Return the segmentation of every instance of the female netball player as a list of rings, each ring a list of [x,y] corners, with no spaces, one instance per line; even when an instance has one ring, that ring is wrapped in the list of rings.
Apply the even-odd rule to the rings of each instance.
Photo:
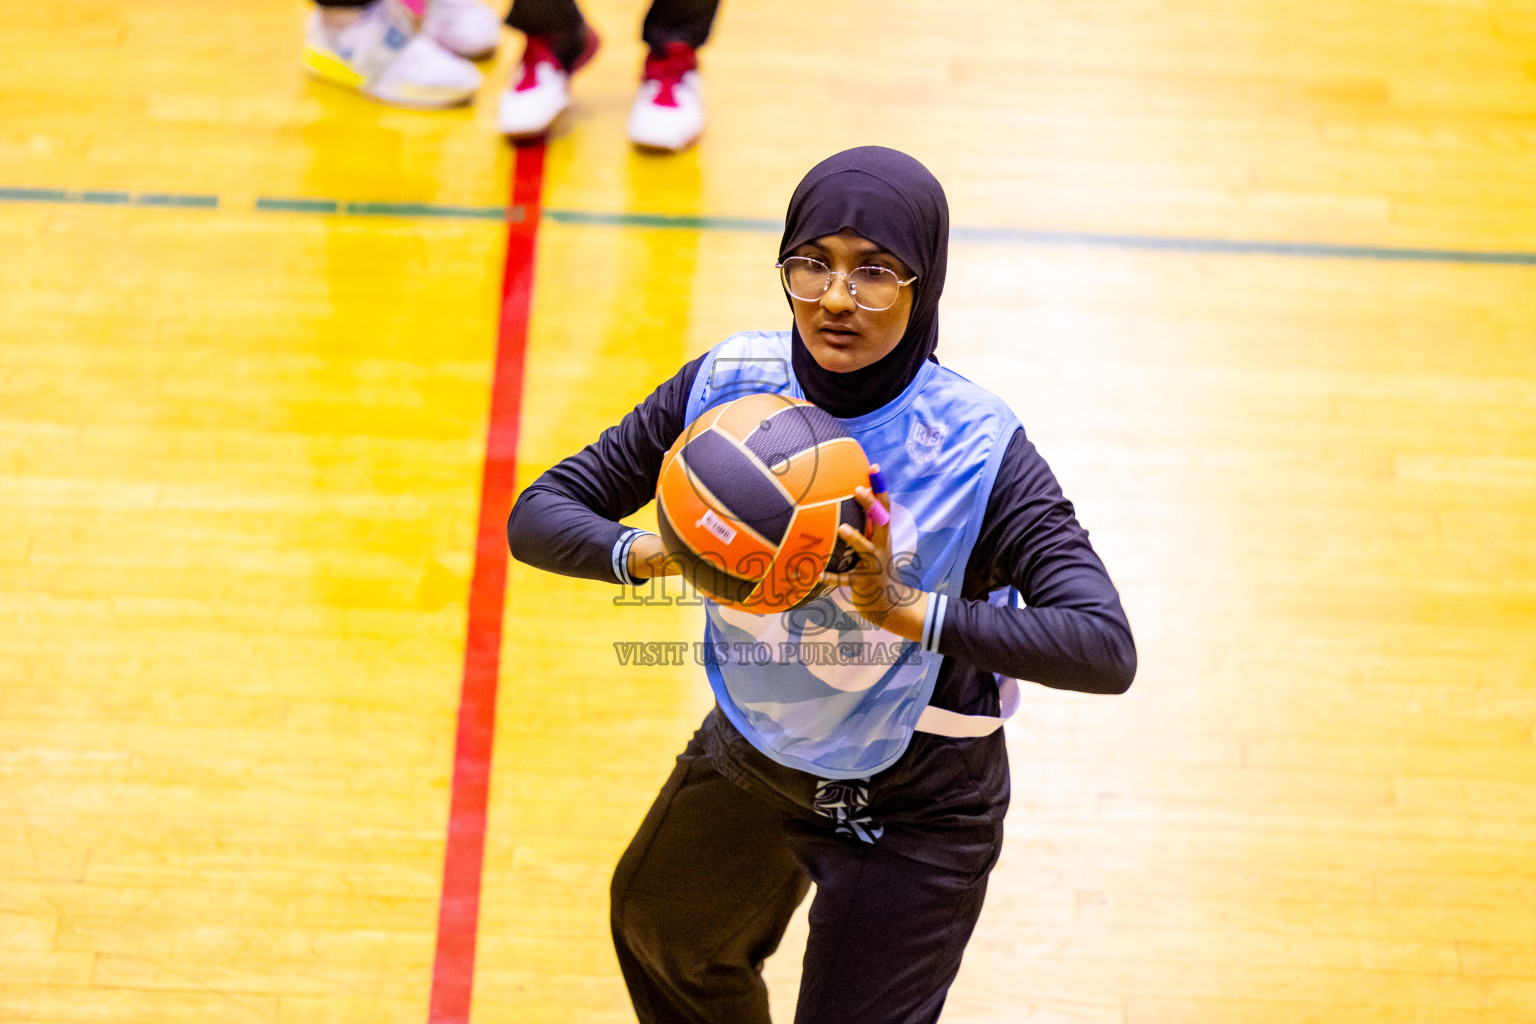
[[[819,602],[831,617],[757,616],[706,602],[706,635],[721,656],[705,666],[718,702],[685,749],[618,866],[612,885],[611,921],[617,954],[637,1015],[644,1024],[757,1024],[770,1020],[761,969],[813,881],[816,887],[796,1018],[798,1024],[913,1024],[936,1021],[981,909],[988,876],[1000,852],[1010,782],[1000,721],[1016,678],[1065,689],[1108,694],[1125,692],[1136,670],[1133,639],[1116,591],[1047,466],[1003,401],[937,363],[938,305],[946,274],[948,207],[939,182],[918,162],[891,149],[860,148],[835,155],[812,169],[791,197],[778,263],[794,320],[788,332],[736,334],[683,368],[595,443],[550,469],[521,495],[507,524],[513,556],[547,570],[615,583],[632,583],[666,566],[658,538],[618,524],[652,498],[664,454],[690,421],[711,405],[757,390],[803,397],[836,416],[881,469],[856,493],[873,526],[867,537],[843,528],[864,562],[859,570],[884,585],[843,587]],[[836,640],[906,643],[898,664],[759,664],[734,660],[735,641],[800,641],[821,629]],[[915,556],[893,569],[892,548]]]

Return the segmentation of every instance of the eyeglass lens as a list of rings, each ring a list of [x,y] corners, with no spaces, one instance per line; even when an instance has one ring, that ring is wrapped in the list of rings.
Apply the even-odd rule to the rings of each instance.
[[[858,268],[848,273],[847,284],[856,304],[871,311],[879,311],[889,308],[895,303],[900,291],[900,279],[896,273],[886,268],[868,266]],[[783,261],[785,285],[793,297],[802,301],[811,302],[819,300],[830,287],[835,274],[824,264],[817,260],[803,257],[790,257]]]

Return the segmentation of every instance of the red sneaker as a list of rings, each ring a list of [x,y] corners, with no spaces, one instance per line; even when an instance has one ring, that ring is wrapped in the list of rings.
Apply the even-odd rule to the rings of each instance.
[[[563,66],[555,54],[548,36],[528,35],[522,62],[511,83],[500,99],[498,122],[501,133],[515,139],[539,137],[571,103],[570,76],[591,60],[597,51],[600,41],[598,35],[586,26],[584,50],[569,68]]]
[[[705,118],[701,80],[698,72],[696,51],[683,42],[669,42],[662,56],[649,55],[646,59],[640,90],[628,120],[628,137],[635,144],[642,147],[672,152],[685,150],[696,142],[704,130]]]

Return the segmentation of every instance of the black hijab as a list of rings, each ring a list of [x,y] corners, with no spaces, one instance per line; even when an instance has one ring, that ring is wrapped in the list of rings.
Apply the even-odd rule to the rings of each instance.
[[[917,274],[910,320],[898,346],[874,364],[848,373],[827,371],[814,360],[795,327],[792,339],[792,367],[808,399],[839,418],[850,418],[873,411],[898,396],[912,381],[926,359],[934,359],[938,338],[937,308],[945,277],[949,228],[947,202],[940,183],[921,163],[906,154],[883,147],[861,147],[835,154],[814,167],[803,179],[790,199],[780,251],[781,260],[801,244],[848,229],[890,251]]]

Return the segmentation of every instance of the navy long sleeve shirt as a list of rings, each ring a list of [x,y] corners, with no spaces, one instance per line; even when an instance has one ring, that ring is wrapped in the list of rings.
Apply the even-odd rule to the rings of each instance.
[[[1117,592],[1044,459],[1020,429],[1008,443],[964,577],[960,599],[949,601],[937,647],[946,658],[936,682],[933,705],[970,714],[996,714],[996,694],[989,673],[999,673],[1056,688],[1108,694],[1125,692],[1136,668],[1134,642]],[[685,427],[686,402],[702,358],[687,363],[597,441],[548,470],[520,495],[507,522],[511,554],[530,565],[566,575],[616,582],[612,557],[617,540],[630,529],[617,522],[652,501],[663,456]],[[1010,584],[1022,594],[1024,608],[1003,608],[986,603],[987,593]]]

